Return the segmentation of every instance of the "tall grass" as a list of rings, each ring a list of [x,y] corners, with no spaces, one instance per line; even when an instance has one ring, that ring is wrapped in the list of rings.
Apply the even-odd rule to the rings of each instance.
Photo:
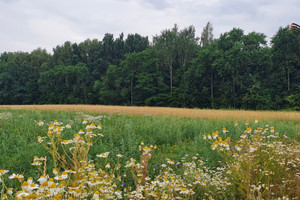
[[[188,117],[193,118],[214,119],[221,120],[219,119],[230,120],[246,120],[253,119],[257,117],[261,120],[293,121],[300,123],[300,112],[294,111],[257,111],[235,110],[223,110],[201,109],[170,108],[166,107],[145,107],[123,106],[115,106],[93,105],[0,105],[0,108],[15,108],[19,109],[40,110],[68,111],[79,111],[83,112],[104,113],[116,113],[142,115],[163,116]]]

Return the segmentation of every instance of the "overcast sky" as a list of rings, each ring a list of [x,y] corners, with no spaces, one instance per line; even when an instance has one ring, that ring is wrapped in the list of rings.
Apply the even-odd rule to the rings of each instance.
[[[217,38],[223,33],[227,32],[236,27],[243,29],[245,34],[253,31],[263,33],[269,38],[275,34],[280,26],[284,27],[294,22],[300,24],[300,0],[0,0],[0,52],[22,51],[29,52],[40,47],[51,53],[53,48],[67,41],[80,43],[87,39],[95,39],[102,40],[105,33],[113,33],[116,39],[122,31],[126,35],[129,33],[137,33],[143,36],[149,36],[150,41],[154,35],[158,35],[163,29],[172,28],[176,22],[180,29],[192,25],[196,28],[198,37],[208,21],[212,23],[214,30],[214,37]]]

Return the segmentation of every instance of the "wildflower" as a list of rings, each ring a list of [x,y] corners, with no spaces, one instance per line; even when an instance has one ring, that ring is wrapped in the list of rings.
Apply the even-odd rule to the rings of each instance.
[[[39,136],[37,138],[39,143],[42,143],[43,141],[43,137]]]
[[[58,175],[58,172],[56,168],[53,168],[53,173],[54,175]]]
[[[61,144],[66,144],[64,145],[70,144],[74,142],[71,138],[70,140],[63,140],[62,139]]]
[[[258,118],[256,117],[255,119],[255,123],[258,123]]]
[[[206,139],[207,138],[205,134],[202,136],[205,141]]]
[[[93,196],[93,199],[99,199],[99,194],[101,193],[97,190],[97,192],[96,190]]]
[[[252,130],[251,126],[250,128],[249,126],[246,131],[246,132],[250,134]]]
[[[253,146],[255,145],[250,145],[249,151],[252,152],[256,151],[257,149]]]
[[[13,173],[10,177],[9,175],[9,179],[19,179],[17,180],[22,181],[24,178],[25,177],[21,174],[15,174]]]
[[[213,143],[211,146],[212,150],[215,150],[218,145],[218,143]]]
[[[39,166],[43,164],[39,161],[34,161],[31,165],[35,166]]]
[[[274,127],[272,126],[270,127],[271,133],[274,133],[275,131]]]
[[[39,126],[43,126],[44,124],[45,123],[41,120],[39,120],[38,123]]]
[[[9,170],[0,169],[0,176],[1,176],[9,172]]]
[[[144,150],[143,154],[149,154],[152,149],[153,148],[151,148],[147,146],[146,146],[142,149]]]
[[[88,123],[87,119],[84,119],[82,123],[83,124],[87,124]]]
[[[162,165],[160,166],[164,168],[168,166],[166,164],[162,164]]]
[[[239,156],[237,152],[235,152],[233,156],[234,157],[238,157]]]
[[[71,128],[71,124],[69,122],[66,126],[66,128]]]
[[[210,141],[212,138],[210,134],[208,134],[207,137]]]
[[[249,125],[249,121],[247,120],[246,119],[245,125],[248,126]]]
[[[116,195],[118,199],[122,199],[122,191],[118,190],[115,192],[115,196]]]
[[[172,165],[176,164],[175,163],[175,162],[171,160],[169,158],[165,159],[168,161],[166,162]]]
[[[61,125],[63,123],[58,122],[58,120],[54,120],[53,124],[56,125]]]
[[[238,126],[238,122],[236,120],[234,123],[235,126]]]
[[[115,156],[120,158],[124,156],[123,155],[119,154],[118,154]]]
[[[21,191],[17,193],[16,197],[19,199],[21,199],[28,196],[29,194],[29,193],[22,191]]]
[[[106,168],[111,168],[110,163],[107,163],[105,167]]]
[[[10,195],[14,194],[13,193],[13,188],[8,188],[7,190],[7,194]]]
[[[241,147],[237,145],[234,147],[236,151],[241,151]]]
[[[41,185],[46,182],[47,182],[47,177],[42,175],[43,176],[39,176],[41,177],[37,180]]]
[[[262,132],[262,128],[260,127],[259,126],[255,132],[260,133]]]
[[[240,137],[243,139],[245,139],[247,136],[248,135],[242,134]]]
[[[187,188],[181,187],[180,190],[180,194],[189,194],[190,192]]]
[[[227,131],[228,130],[224,127],[222,130],[223,133],[225,134]]]
[[[102,124],[98,124],[97,129],[102,129]]]
[[[107,158],[110,153],[111,152],[106,152],[104,153],[98,154],[97,157],[103,158]]]
[[[50,124],[48,127],[48,131],[55,129],[54,128],[54,124]]]
[[[212,137],[213,135],[213,139],[216,139],[218,137],[218,133],[217,132],[213,132]]]

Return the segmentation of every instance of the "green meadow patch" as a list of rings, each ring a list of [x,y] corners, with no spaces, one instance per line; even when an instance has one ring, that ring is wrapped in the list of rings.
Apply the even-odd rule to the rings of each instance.
[[[67,156],[74,150],[63,147],[63,143],[73,142],[74,149],[78,148],[78,156],[82,162],[89,162],[106,170],[106,177],[128,174],[117,181],[110,180],[116,185],[115,190],[122,192],[122,198],[129,198],[133,191],[137,195],[139,187],[143,187],[142,196],[147,189],[150,178],[162,184],[163,180],[162,173],[175,174],[173,178],[178,180],[178,188],[168,192],[162,185],[158,185],[157,193],[147,199],[161,199],[165,195],[182,197],[184,199],[211,198],[254,198],[258,197],[271,199],[286,196],[297,197],[297,192],[286,193],[291,188],[299,190],[299,186],[286,182],[287,187],[277,194],[273,193],[278,186],[267,189],[262,184],[268,180],[277,184],[283,172],[277,170],[278,175],[268,179],[264,174],[262,178],[253,179],[252,173],[257,176],[258,171],[264,164],[264,159],[283,159],[281,154],[276,150],[281,149],[296,155],[300,139],[298,122],[264,121],[253,119],[236,121],[154,116],[137,116],[133,115],[88,113],[64,111],[35,111],[15,109],[0,109],[0,169],[10,170],[7,174],[22,174],[26,178],[31,177],[37,181],[45,171],[51,177],[55,177],[54,166],[58,171],[70,170],[82,172],[70,163],[75,163],[74,158]],[[17,188],[14,192],[26,190],[18,185],[18,181],[11,181],[8,177],[3,175],[3,181],[7,182],[5,190],[10,187]],[[86,125],[94,122],[96,127],[102,127],[84,137],[80,133],[80,129],[87,134]],[[57,123],[53,120],[57,120],[58,126],[66,129],[62,131],[58,129],[59,135],[51,139],[52,135],[58,133],[49,131],[49,125]],[[263,169],[265,174],[272,174],[278,166],[271,162],[266,162],[267,167]],[[68,194],[56,192],[52,197],[60,194],[62,199],[75,198],[77,193]],[[229,184],[221,186],[215,182],[207,184],[208,177],[221,180]],[[94,193],[85,195],[89,198],[96,197],[99,191],[86,183]],[[247,174],[246,181],[239,188],[237,182],[244,180],[239,175]],[[272,145],[278,149],[270,150],[273,154],[269,156],[262,156],[267,154]],[[69,179],[77,185],[79,175]],[[297,171],[299,167],[293,167],[282,164],[290,170]],[[76,146],[76,142],[88,145],[81,148]],[[228,189],[235,192],[230,196],[225,194]],[[40,161],[42,167],[32,166]],[[187,183],[186,180],[191,180],[196,177],[196,181]],[[57,178],[56,186],[63,183]],[[249,160],[257,158],[255,165]],[[299,162],[292,157],[289,162]],[[44,161],[41,157],[47,157],[47,165]],[[109,171],[118,168],[118,173]],[[65,128],[67,124],[71,125],[71,129]],[[218,170],[216,174],[208,170]],[[202,172],[201,179],[206,180],[201,182],[199,177]],[[51,144],[58,144],[57,148]],[[114,193],[116,199],[119,194]],[[239,166],[240,172],[235,168]],[[85,118],[88,124],[83,122]],[[234,174],[237,170],[240,174]],[[220,171],[221,167],[225,172]],[[95,142],[93,139],[95,133]]]

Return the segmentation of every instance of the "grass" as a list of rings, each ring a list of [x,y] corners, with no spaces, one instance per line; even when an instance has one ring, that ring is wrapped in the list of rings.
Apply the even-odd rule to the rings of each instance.
[[[42,110],[65,111],[79,111],[83,112],[104,113],[116,113],[127,114],[132,115],[132,114],[136,115],[165,116],[197,118],[220,120],[218,119],[233,120],[248,120],[253,119],[257,117],[261,120],[286,121],[295,121],[300,123],[300,112],[294,111],[256,111],[234,110],[222,110],[200,109],[171,108],[163,107],[150,107],[116,106],[90,105],[1,105],[0,108],[10,108],[32,110]]]
[[[153,158],[154,164],[162,160],[159,159],[167,157],[174,159],[185,154],[199,154],[207,161],[210,166],[214,166],[218,161],[219,157],[216,153],[209,151],[210,145],[202,140],[202,134],[209,134],[217,130],[221,132],[222,128],[225,127],[229,130],[235,130],[233,120],[215,119],[188,118],[164,116],[146,116],[126,115],[114,113],[112,114],[105,114],[106,118],[99,120],[104,126],[103,133],[105,137],[102,142],[95,144],[91,150],[91,157],[102,152],[122,153],[126,158],[137,157],[139,153],[137,149],[138,145],[143,141],[147,144],[155,144],[159,147],[157,153]],[[41,120],[48,122],[52,121],[56,119],[66,124],[80,121],[86,117],[84,113],[69,111],[53,111],[10,109],[1,108],[0,112],[1,120],[0,124],[1,128],[0,133],[0,151],[3,155],[0,159],[0,168],[6,168],[14,172],[32,175],[30,168],[31,160],[37,153],[39,157],[46,153],[39,145],[36,139],[38,135],[44,135],[46,130],[37,126],[36,121]],[[273,125],[278,132],[300,140],[299,129],[299,124],[292,121],[261,121],[258,123]],[[240,127],[245,127],[244,120],[239,120]],[[100,113],[88,113],[92,116],[98,116]],[[241,133],[236,131],[234,137],[238,137]]]
[[[129,158],[139,159],[139,153],[138,146],[142,141],[146,144],[153,144],[157,145],[157,149],[148,167],[150,173],[153,172],[156,166],[166,162],[166,157],[176,161],[187,154],[192,156],[198,154],[206,163],[209,167],[216,168],[222,159],[217,151],[212,151],[209,143],[202,139],[202,135],[211,133],[217,131],[221,132],[224,127],[229,130],[232,138],[238,139],[244,129],[246,130],[245,119],[250,121],[249,126],[260,126],[264,127],[267,124],[275,127],[276,132],[279,132],[281,136],[285,134],[289,137],[294,139],[300,141],[300,132],[298,118],[299,113],[291,112],[296,118],[290,121],[286,120],[280,121],[277,114],[273,114],[273,118],[269,118],[259,112],[257,116],[261,116],[257,125],[254,122],[255,115],[250,113],[247,119],[246,111],[242,111],[233,118],[225,119],[216,111],[208,110],[208,114],[203,118],[189,117],[178,117],[179,113],[189,113],[182,109],[171,111],[176,116],[158,116],[165,112],[170,108],[163,109],[158,115],[159,109],[155,108],[157,115],[148,112],[153,108],[119,107],[108,107],[112,110],[108,111],[103,109],[102,113],[93,106],[75,107],[83,112],[68,111],[76,108],[69,106],[49,106],[50,111],[42,110],[46,107],[25,107],[28,109],[22,109],[0,108],[0,169],[7,169],[12,173],[23,174],[27,177],[38,177],[38,172],[31,165],[34,156],[40,156],[50,155],[37,143],[37,136],[44,136],[47,132],[47,128],[37,126],[37,121],[41,119],[45,122],[50,122],[56,119],[64,124],[71,123],[74,130],[80,130],[82,124],[81,123],[84,118],[89,118],[96,123],[103,123],[103,131],[104,137],[92,146],[89,156],[90,160],[97,160],[96,155],[105,152],[109,152],[113,155],[120,154],[124,155],[122,166]],[[132,110],[130,115],[124,115],[125,111],[121,110],[120,108],[137,110],[141,109],[140,113]],[[236,129],[233,119],[238,121],[240,130]],[[50,170],[54,164],[50,162],[47,166]],[[114,159],[110,158],[109,162],[114,163]],[[86,108],[94,108],[92,112]],[[131,113],[140,114],[135,116]],[[290,112],[285,113],[287,116]],[[119,108],[120,112],[116,112]],[[75,134],[70,132],[70,135]],[[57,109],[61,111],[54,111]]]

